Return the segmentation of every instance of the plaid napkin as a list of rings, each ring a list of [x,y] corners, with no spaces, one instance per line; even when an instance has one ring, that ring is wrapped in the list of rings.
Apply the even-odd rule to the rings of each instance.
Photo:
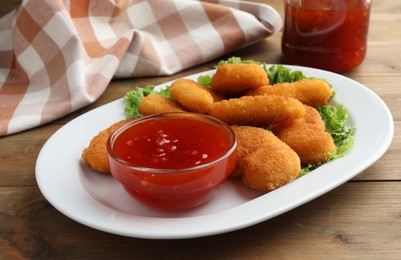
[[[51,0],[25,0],[20,7],[0,19],[0,136],[11,134],[52,121],[93,102],[103,93],[113,78],[168,75],[215,58],[240,48],[257,42],[275,33],[281,29],[282,22],[280,16],[271,6],[255,3],[230,0],[209,0],[205,1],[183,0]]]

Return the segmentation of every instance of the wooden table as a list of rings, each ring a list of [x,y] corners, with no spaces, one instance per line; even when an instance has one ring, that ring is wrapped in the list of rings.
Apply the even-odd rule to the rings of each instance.
[[[374,0],[372,11],[367,58],[358,68],[342,74],[365,85],[379,95],[386,103],[393,114],[395,126],[395,136],[387,153],[377,162],[352,180],[320,197],[291,211],[259,224],[234,232],[208,237],[183,240],[151,240],[123,237],[99,231],[80,224],[63,215],[47,202],[39,190],[35,178],[35,165],[38,154],[48,138],[64,125],[81,114],[121,97],[135,86],[160,83],[198,72],[211,69],[217,61],[212,61],[169,77],[154,77],[113,81],[104,95],[93,104],[47,125],[0,139],[0,259],[26,258],[35,259],[66,258],[93,258],[176,259],[269,259],[400,259],[401,249],[401,46],[401,0]],[[227,55],[259,60],[269,63],[281,63],[280,33],[256,45]],[[1,1],[0,6],[0,14],[3,14],[21,1]],[[283,10],[281,0],[271,0],[272,5],[282,14]]]

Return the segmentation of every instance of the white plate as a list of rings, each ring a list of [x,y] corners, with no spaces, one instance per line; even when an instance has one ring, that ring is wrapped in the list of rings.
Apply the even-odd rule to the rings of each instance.
[[[36,177],[40,190],[49,202],[62,213],[78,222],[96,229],[125,236],[158,239],[170,239],[200,237],[233,231],[267,220],[288,211],[313,199],[335,188],[360,173],[380,158],[387,150],[392,140],[394,129],[392,115],[383,101],[366,87],[348,78],[332,73],[315,69],[293,66],[286,66],[293,70],[298,69],[310,76],[326,79],[332,84],[337,94],[333,102],[342,104],[349,110],[350,124],[356,126],[355,147],[342,158],[330,162],[302,177],[272,192],[264,193],[250,190],[238,181],[230,179],[210,202],[194,210],[178,213],[170,213],[154,210],[139,203],[129,196],[111,176],[99,174],[91,171],[80,161],[81,152],[93,136],[113,123],[124,118],[123,101],[120,99],[93,110],[71,121],[56,132],[44,145],[38,157],[36,167]],[[215,71],[208,71],[187,77],[197,79],[198,75],[213,74]]]

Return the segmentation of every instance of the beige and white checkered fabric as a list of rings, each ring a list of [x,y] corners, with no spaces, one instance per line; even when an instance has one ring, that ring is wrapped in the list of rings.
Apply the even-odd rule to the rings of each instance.
[[[93,102],[104,92],[112,78],[135,77],[172,74],[189,67],[218,57],[224,54],[259,41],[281,29],[282,21],[277,12],[270,6],[256,3],[230,0],[208,0],[204,1],[184,0],[46,0],[25,0],[20,7],[0,19],[0,136],[16,133],[54,120]]]

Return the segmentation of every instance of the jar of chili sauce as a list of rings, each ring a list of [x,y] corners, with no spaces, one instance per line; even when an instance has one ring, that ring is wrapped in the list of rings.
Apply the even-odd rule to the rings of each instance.
[[[282,49],[284,61],[287,63],[318,68],[336,72],[348,70],[357,66],[364,60],[367,48],[367,40],[371,0],[285,0],[285,19],[282,40]]]

